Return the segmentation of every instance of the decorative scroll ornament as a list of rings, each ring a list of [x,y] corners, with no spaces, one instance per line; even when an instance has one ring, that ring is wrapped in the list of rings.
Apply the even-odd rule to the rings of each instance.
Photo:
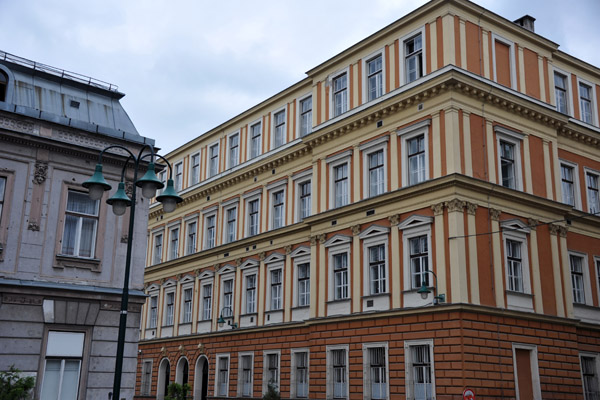
[[[494,209],[490,208],[489,211],[490,216],[492,220],[499,221],[501,213],[501,210]]]
[[[352,227],[351,225],[352,234],[356,236],[357,235],[359,235],[361,230],[360,229],[360,225],[353,225]]]
[[[48,164],[44,162],[36,162],[35,166],[34,167],[34,174],[33,183],[37,184],[41,184],[44,183],[47,177],[48,168]]]
[[[394,226],[399,224],[400,216],[399,214],[394,214],[396,215],[389,216],[388,219],[390,223],[390,224]]]
[[[444,204],[445,203],[441,202],[431,206],[431,208],[436,216],[439,215],[443,214]]]

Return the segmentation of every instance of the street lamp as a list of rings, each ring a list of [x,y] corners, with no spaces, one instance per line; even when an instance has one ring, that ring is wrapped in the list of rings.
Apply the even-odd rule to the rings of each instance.
[[[437,275],[431,270],[425,270],[424,273],[431,273],[434,277],[435,281],[434,290],[434,296],[433,305],[437,305],[441,303],[445,303],[445,294],[438,294]],[[423,280],[422,285],[417,292],[420,294],[422,299],[426,300],[428,296],[431,291],[427,285],[425,284],[425,280]]]
[[[155,196],[157,190],[163,188],[164,184],[159,180],[155,173],[154,158],[158,157],[166,163],[169,169],[169,176],[172,177],[172,168],[170,163],[163,157],[155,153],[152,145],[145,145],[141,148],[137,157],[128,148],[118,145],[112,145],[107,147],[100,152],[93,176],[81,185],[89,190],[89,196],[93,201],[102,198],[104,192],[111,189],[111,185],[107,183],[102,174],[102,155],[109,149],[118,148],[125,151],[129,155],[123,166],[121,173],[121,180],[115,194],[106,201],[113,209],[115,215],[123,215],[128,207],[131,207],[129,221],[125,270],[121,303],[118,339],[112,397],[116,400],[120,399],[121,380],[127,318],[130,270],[131,262],[136,200],[136,192],[135,187],[130,200],[125,191],[125,172],[129,161],[134,161],[134,172],[133,183],[142,189],[142,196],[149,199]],[[162,195],[156,198],[162,203],[165,212],[170,212],[174,210],[177,204],[184,200],[173,190],[167,193],[168,187]],[[137,179],[138,170],[141,162],[146,158],[150,158],[146,173],[141,179]],[[142,153],[149,149],[150,153]],[[169,180],[172,188],[172,179]]]
[[[224,323],[225,323],[226,319],[229,326],[231,326],[231,329],[236,329],[238,328],[238,324],[232,321],[233,319],[233,312],[231,307],[230,306],[226,306],[221,309],[220,315],[217,321],[219,327],[223,327]],[[223,315],[223,311],[225,310],[228,309],[229,311],[229,316],[225,317]]]

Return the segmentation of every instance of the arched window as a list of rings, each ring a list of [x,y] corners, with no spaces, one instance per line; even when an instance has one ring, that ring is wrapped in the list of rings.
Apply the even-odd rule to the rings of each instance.
[[[163,400],[167,393],[167,389],[170,382],[170,363],[168,359],[164,358],[161,362],[159,366],[157,388],[157,400]]]
[[[193,394],[194,393],[193,400],[206,400],[208,392],[208,361],[205,356],[201,356],[197,358],[194,376]]]
[[[8,82],[8,78],[4,72],[0,70],[0,101],[6,101],[6,95]]]
[[[188,361],[185,357],[180,358],[180,359],[177,364],[176,373],[176,380],[175,378],[176,383],[183,385],[188,383],[189,370],[189,366]]]

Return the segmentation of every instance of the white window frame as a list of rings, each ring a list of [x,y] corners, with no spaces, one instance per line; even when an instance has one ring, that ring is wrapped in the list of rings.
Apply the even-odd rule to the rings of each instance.
[[[596,85],[589,81],[583,79],[577,76],[579,111],[580,109],[580,120],[585,123],[595,126],[598,126],[597,103],[596,94]],[[583,120],[583,112],[581,92],[581,85],[589,86],[591,95],[590,103],[591,111],[591,121],[587,122]]]
[[[539,371],[538,362],[538,355],[537,346],[517,343],[512,343],[512,350],[515,385],[515,390],[516,400],[529,400],[531,399],[520,399],[518,385],[518,373],[516,357],[516,349],[526,350],[530,352],[530,366],[531,370],[532,386],[534,397],[532,400],[541,400],[542,398],[541,392]]]
[[[397,227],[402,230],[403,250],[403,261],[404,269],[403,273],[404,277],[404,290],[415,292],[420,288],[412,288],[412,277],[410,251],[410,239],[422,236],[426,236],[428,249],[427,255],[428,269],[433,270],[432,246],[431,235],[431,230],[434,218],[414,215],[401,222]],[[431,278],[429,280],[429,286],[431,287],[433,282]]]
[[[349,399],[349,345],[332,345],[330,346],[326,346],[326,399],[330,400],[334,399],[334,375],[332,353],[335,350],[345,350],[345,384],[345,399]],[[340,399],[340,397],[335,397],[335,399]]]
[[[384,48],[380,48],[362,59],[363,64],[362,73],[362,91],[363,95],[362,104],[375,100],[381,97],[386,94],[386,78],[387,74],[386,65],[386,61]],[[368,66],[369,62],[379,57],[381,57],[382,65],[380,75],[381,73],[381,91],[380,95],[371,100],[369,100]]]
[[[312,96],[312,92],[301,96],[296,100],[297,118],[296,116],[297,122],[297,127],[296,138],[300,138],[309,134],[312,132],[312,117],[314,108],[314,104]],[[302,111],[301,107],[303,102],[309,98],[311,99],[311,107],[309,123],[308,128],[308,132],[304,135],[302,135],[302,131],[301,127],[302,123]]]
[[[222,229],[222,243],[224,244],[231,243],[237,240],[237,235],[239,219],[239,212],[240,208],[239,205],[239,198],[236,198],[229,201],[222,203],[223,214]],[[233,239],[229,241],[228,220],[228,212],[233,209],[235,209],[236,216],[235,223],[233,229]]]
[[[203,250],[211,249],[217,246],[217,227],[218,223],[217,212],[218,211],[217,207],[212,207],[208,210],[203,211]],[[209,237],[209,230],[208,222],[210,217],[214,218],[214,222],[213,227],[214,231],[212,234],[212,244],[211,241],[211,237]]]
[[[413,364],[411,348],[417,346],[428,346],[429,352],[431,377],[431,383],[432,393],[431,398],[436,399],[436,394],[434,356],[434,343],[433,339],[425,339],[421,340],[408,340],[404,342],[405,373],[406,391],[406,400],[415,400],[415,394],[414,385],[410,383],[413,382],[413,372],[412,370]]]
[[[245,212],[244,221],[244,237],[249,237],[261,234],[261,206],[262,188],[250,193],[244,196],[244,208]],[[257,231],[255,234],[251,234],[250,227],[250,210],[249,206],[252,201],[257,201],[257,207],[258,211],[257,218]]]
[[[216,355],[215,360],[215,374],[214,397],[229,397],[229,381],[231,366],[230,357],[230,353],[221,353]],[[225,378],[227,382],[221,382],[220,359],[227,359],[227,372]],[[220,391],[221,385],[224,385],[225,390],[222,392]]]
[[[352,187],[351,183],[352,169],[352,150],[348,150],[336,155],[326,158],[327,167],[329,170],[329,209],[333,209],[345,206],[351,204],[351,197]],[[343,165],[343,164],[347,164],[347,186],[346,203],[337,207],[335,203],[336,196],[334,171],[336,167]]]
[[[238,355],[238,390],[237,397],[252,397],[254,390],[253,391],[254,385],[253,377],[254,373],[254,352],[239,352]],[[250,381],[249,383],[250,391],[249,395],[244,393],[244,385],[245,383],[243,379],[244,378],[243,373],[244,372],[243,365],[243,357],[250,357]]]
[[[427,63],[426,58],[426,50],[425,52],[426,43],[425,26],[423,26],[399,38],[399,51],[400,55],[399,60],[400,60],[398,68],[399,66],[400,86],[405,85],[417,81],[427,74],[426,67]],[[421,35],[422,45],[422,76],[411,82],[408,82],[407,76],[406,65],[406,51],[405,42],[410,39],[420,34]]]
[[[67,189],[67,193],[64,212],[64,220],[62,236],[62,244],[60,247],[60,253],[72,257],[90,259],[94,259],[96,254],[97,238],[100,220],[100,200],[92,200],[87,197],[87,193],[71,189]],[[68,210],[68,201],[70,192],[83,197],[89,201],[95,203],[95,213],[93,214]],[[83,234],[83,220],[90,220],[94,222],[94,225],[91,239],[90,252],[89,256],[80,255],[81,249],[81,241]],[[73,250],[73,254],[69,254],[63,250],[65,250],[65,244],[67,240],[67,216],[71,216],[77,219],[74,236]]]
[[[163,183],[163,188],[157,190],[157,196],[163,193],[167,185],[167,170],[165,167],[165,170],[158,172],[157,175],[158,179]],[[156,199],[155,197],[155,201],[156,203]]]
[[[226,149],[227,149],[225,157],[226,157],[226,161],[227,169],[231,169],[240,164],[240,158],[241,134],[239,130],[230,134],[226,138]],[[234,160],[231,155],[231,139],[237,135],[238,144],[237,145],[237,156]]]
[[[595,276],[594,285],[591,284],[592,288],[595,284],[598,297],[599,299],[600,297],[600,255],[594,255],[593,258],[594,265],[593,268]]]
[[[494,130],[496,134],[497,156],[498,180],[498,185],[505,187],[502,183],[503,179],[502,173],[501,156],[501,141],[514,145],[514,175],[515,184],[513,189],[516,190],[523,191],[523,176],[522,171],[521,148],[525,135],[519,133],[500,126],[495,126]]]
[[[308,169],[305,171],[303,171],[292,176],[294,187],[295,198],[294,200],[295,204],[294,211],[294,223],[301,222],[303,219],[301,215],[302,211],[301,206],[301,185],[308,183],[311,191],[310,195],[309,206],[309,211],[308,218],[312,213],[312,198],[313,194],[312,181],[312,169]]]
[[[181,297],[180,320],[179,318],[180,324],[191,324],[193,320],[194,293],[194,281],[192,280],[181,285]],[[189,319],[190,320],[186,321],[186,305],[187,303],[185,297],[185,291],[190,289],[191,293],[191,298],[189,304]]]
[[[560,159],[560,166],[564,165],[568,167],[573,169],[573,192],[574,202],[573,207],[576,209],[582,210],[582,206],[580,186],[579,179],[579,169],[578,164],[568,161]],[[562,202],[565,204],[569,204],[565,202],[565,196],[562,185],[562,170],[561,173],[561,184]]]
[[[189,178],[190,186],[194,186],[200,182],[201,166],[201,153],[199,152],[195,152],[190,155],[190,167]],[[198,163],[194,165],[193,161],[194,157],[198,157]],[[194,175],[194,167],[197,166],[197,176]]]
[[[401,148],[402,178],[402,186],[404,187],[409,186],[409,174],[408,145],[408,141],[416,137],[423,135],[424,139],[425,176],[423,182],[424,182],[430,179],[429,162],[430,157],[428,144],[429,140],[429,135],[431,120],[427,119],[397,131],[397,135],[401,138]],[[415,183],[420,185],[421,182]]]
[[[368,198],[383,194],[387,192],[388,168],[387,151],[389,139],[389,135],[386,135],[368,142],[360,146],[359,148],[362,154],[363,160],[363,198]],[[382,164],[383,172],[383,187],[381,193],[371,194],[370,189],[371,184],[369,159],[370,155],[378,152],[382,150],[383,156],[383,166]]]
[[[227,272],[220,275],[220,283],[219,288],[220,292],[220,296],[218,315],[221,316],[222,310],[226,307],[231,307],[231,315],[222,315],[225,317],[233,317],[235,314],[234,310],[236,293],[235,292],[236,287],[235,276],[235,272]],[[225,302],[225,282],[230,280],[232,280],[231,305],[227,305]]]
[[[271,125],[271,130],[272,134],[270,140],[271,141],[270,146],[271,149],[275,149],[280,147],[287,143],[287,137],[288,125],[287,121],[288,115],[288,109],[287,104],[277,109],[272,112]],[[282,127],[283,125],[283,134],[282,143],[277,146],[275,142],[276,128],[277,128],[276,123],[276,115],[282,112],[284,121]]]
[[[290,369],[290,398],[310,398],[310,353],[309,348],[292,348],[290,354],[291,352]],[[306,396],[299,396],[297,389],[298,381],[297,371],[296,354],[306,353]]]
[[[597,383],[598,387],[596,388],[600,393],[600,354],[596,353],[586,352],[581,352],[579,353],[582,387],[584,396],[584,400],[594,400],[593,398],[586,395],[585,386],[583,375],[582,358],[584,357],[589,358],[593,358],[594,360]]]
[[[150,265],[156,265],[162,263],[164,252],[164,243],[165,233],[164,229],[157,230],[159,231],[152,232],[151,236],[152,244],[151,243],[152,249],[152,256],[151,260]],[[161,246],[160,247],[160,255],[158,255],[156,250],[157,238],[159,236],[161,237],[160,242]]]
[[[599,209],[600,207],[600,172],[586,167],[584,167],[584,173],[585,183],[584,181],[587,207],[586,212],[591,213],[594,211],[596,215],[600,215],[600,209],[599,210],[592,210],[590,203],[590,199],[587,180],[588,180],[588,174],[594,175],[597,177],[598,189],[599,189],[598,196],[598,203]]]
[[[183,160],[181,160],[173,164],[173,178],[174,188],[176,192],[179,192],[183,190]]]
[[[180,257],[181,224],[178,222],[168,227],[168,250],[167,257],[168,261],[176,259]],[[177,230],[177,239],[176,248],[173,247],[173,231]]]
[[[261,118],[254,121],[248,125],[247,140],[247,160],[250,160],[259,156],[262,154],[262,145],[264,133],[263,124],[263,119]],[[252,157],[252,127],[257,125],[261,126],[260,127],[260,134],[258,137],[258,154]]]
[[[142,367],[141,378],[140,391],[140,395],[145,396],[150,396],[151,391],[152,377],[153,359],[142,359],[141,361]],[[147,367],[149,364],[149,368]]]
[[[214,279],[210,279],[202,280],[200,284],[201,292],[201,303],[198,308],[199,316],[199,321],[211,321],[212,319],[214,304]],[[205,318],[207,309],[206,307],[205,300],[210,297],[210,305],[208,308],[208,314],[210,314],[209,318]],[[208,286],[209,288],[210,296],[206,296]]]
[[[284,291],[284,263],[279,261],[269,264],[267,267],[267,280],[266,307],[265,307],[267,311],[282,311],[284,308],[284,300],[285,296]],[[279,297],[280,307],[278,308],[273,308],[273,292],[272,273],[279,270],[281,278],[279,283],[280,291],[280,299]]]
[[[367,233],[366,237],[362,234],[358,237],[362,239],[363,252],[363,263],[364,267],[363,285],[363,293],[367,296],[375,296],[389,294],[390,290],[389,259],[389,240],[388,238],[389,228],[386,233],[378,233],[370,237],[366,231],[362,233]],[[384,245],[384,250],[385,258],[384,262],[385,282],[385,290],[378,293],[372,293],[370,263],[369,248]]]
[[[198,242],[199,224],[198,215],[196,214],[187,218],[185,221],[185,255],[193,254],[198,251]],[[193,240],[193,247],[194,248],[190,249],[190,226],[195,224],[195,234]]]
[[[258,267],[254,266],[244,269],[242,273],[242,285],[243,287],[241,303],[242,304],[241,315],[252,315],[257,313],[258,305],[258,284],[259,282]],[[247,295],[248,291],[247,278],[250,276],[255,276],[254,297],[254,303],[252,311],[248,311],[248,297]],[[249,265],[256,265],[253,263]]]
[[[517,82],[516,77],[515,46],[513,42],[505,38],[494,33],[492,33],[492,58],[493,78],[494,82],[498,82],[497,78],[496,57],[495,46],[495,42],[497,41],[509,47],[509,53],[510,75],[510,87],[515,90],[517,90],[516,83]]]
[[[148,293],[148,301],[147,305],[148,311],[147,318],[146,329],[156,329],[159,323],[158,319],[159,309],[159,288],[157,287],[153,290],[148,290],[147,295]],[[152,298],[156,299],[156,307],[152,307]],[[153,308],[157,312],[153,317]]]
[[[337,235],[328,240],[325,245],[328,251],[329,278],[328,297],[327,295],[328,301],[347,301],[351,299],[351,290],[352,286],[351,271],[351,238],[345,236]],[[342,298],[336,298],[336,293],[334,256],[345,253],[347,257],[347,266],[346,270],[347,278],[347,296]]]
[[[206,167],[207,175],[207,179],[215,176],[219,174],[220,154],[220,141],[216,141],[207,146]],[[212,168],[212,162],[213,158],[211,155],[212,149],[216,147],[216,168],[214,171]]]
[[[591,306],[593,305],[592,290],[590,275],[589,270],[588,255],[585,253],[570,250],[568,251],[569,261],[569,275],[571,278],[571,290],[574,291],[572,280],[571,257],[577,257],[581,259],[583,287],[584,302],[576,302],[573,295],[573,305]]]
[[[390,398],[389,383],[389,361],[388,342],[375,342],[371,343],[363,343],[363,400],[388,399]],[[371,368],[369,352],[373,348],[383,348],[385,356],[385,393],[383,397],[373,397],[372,389]]]
[[[286,226],[287,194],[287,177],[286,179],[279,181],[267,186],[268,197],[269,219],[269,230],[281,228]],[[275,226],[275,210],[274,195],[281,191],[283,197],[281,221],[281,226]]]
[[[169,289],[165,289],[164,294],[164,299],[163,303],[164,307],[164,315],[162,323],[164,327],[174,326],[175,320],[175,308],[177,299],[176,298],[176,287],[172,285]],[[169,310],[169,295],[173,295],[173,299],[171,313]]]
[[[269,376],[269,370],[268,355],[277,355],[277,375],[276,388],[278,392],[281,390],[281,382],[280,378],[281,374],[281,350],[267,350],[263,352],[263,394],[266,394],[268,390],[268,386],[270,382],[268,378]]]
[[[573,117],[574,107],[573,103],[572,80],[571,73],[558,68],[554,66],[552,76],[552,80],[554,92],[555,103],[554,105],[557,111],[560,112],[558,109],[558,102],[556,98],[556,87],[555,74],[561,75],[565,77],[566,85],[566,102],[567,112],[563,114]]]
[[[294,307],[310,307],[310,260],[310,253],[304,255],[293,257],[292,255],[293,265],[293,274],[294,284],[293,293],[295,294],[292,303]],[[308,264],[308,271],[309,275],[308,280],[308,303],[300,306],[300,297],[299,299],[300,291],[299,284],[300,280],[299,275],[299,266],[304,264]]]
[[[39,389],[42,394],[45,387],[45,379],[50,379],[47,373],[47,365],[48,361],[60,361],[60,371],[58,377],[58,394],[61,398],[61,392],[65,383],[64,376],[65,363],[70,362],[78,362],[78,368],[75,391],[77,399],[79,398],[82,390],[82,365],[87,357],[84,353],[86,341],[86,337],[90,333],[82,331],[74,331],[70,332],[52,329],[45,334],[46,338],[46,345],[44,350],[42,375],[39,381]]]
[[[529,265],[529,261],[528,234],[530,233],[530,229],[521,222],[519,227],[515,226],[516,220],[508,220],[501,223],[503,242],[503,250],[504,270],[506,283],[506,292],[532,295],[531,285],[531,281]],[[523,291],[517,291],[509,289],[508,249],[507,242],[509,240],[520,243],[521,261],[521,275]]]
[[[345,68],[334,73],[328,76],[327,83],[330,87],[329,94],[329,119],[336,118],[344,114],[349,110],[350,96],[350,87],[352,83],[349,76],[349,68]],[[347,76],[346,77],[346,86],[345,90],[346,92],[345,103],[343,109],[339,115],[335,115],[335,103],[334,99],[335,95],[334,90],[334,81],[343,75]]]

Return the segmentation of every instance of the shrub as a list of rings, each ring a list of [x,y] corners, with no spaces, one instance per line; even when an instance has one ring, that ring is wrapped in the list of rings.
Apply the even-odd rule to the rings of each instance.
[[[31,377],[21,377],[20,375],[21,371],[14,367],[14,365],[10,367],[9,371],[0,371],[0,400],[23,400],[28,398],[30,390],[35,386],[35,378]]]
[[[167,395],[164,400],[186,400],[188,391],[191,389],[190,385],[186,384],[171,383],[167,389]]]
[[[268,386],[267,393],[263,396],[263,400],[280,400],[280,395],[277,389],[274,385],[270,384]]]

